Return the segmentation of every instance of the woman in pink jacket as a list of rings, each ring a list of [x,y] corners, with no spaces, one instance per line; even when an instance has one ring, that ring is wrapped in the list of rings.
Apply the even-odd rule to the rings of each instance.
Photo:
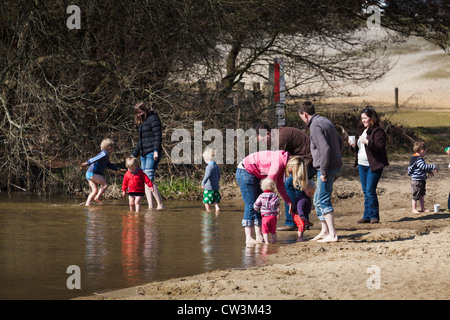
[[[242,222],[245,232],[247,244],[259,243],[263,243],[263,237],[261,231],[261,214],[254,209],[254,203],[262,191],[260,187],[260,180],[267,178],[274,180],[278,191],[284,200],[289,206],[291,213],[293,201],[289,197],[286,191],[284,182],[285,178],[292,174],[294,187],[306,188],[307,180],[307,167],[303,160],[297,156],[291,156],[288,152],[281,150],[276,151],[261,151],[250,154],[239,163],[236,173],[236,178],[240,188],[245,205],[244,217]],[[255,239],[251,234],[255,228]]]

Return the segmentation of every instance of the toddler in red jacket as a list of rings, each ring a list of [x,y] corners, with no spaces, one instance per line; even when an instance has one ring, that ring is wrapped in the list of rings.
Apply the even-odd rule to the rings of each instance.
[[[153,183],[139,166],[138,159],[133,157],[128,157],[126,160],[126,166],[129,170],[125,173],[122,185],[122,196],[125,197],[125,195],[128,191],[129,199],[129,203],[130,211],[140,212],[140,203],[141,199],[145,194],[145,184],[147,184],[153,193]]]

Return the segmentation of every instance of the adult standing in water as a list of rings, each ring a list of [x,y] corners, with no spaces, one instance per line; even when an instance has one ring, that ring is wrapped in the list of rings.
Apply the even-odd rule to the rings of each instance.
[[[274,151],[274,147],[277,150],[285,150],[292,156],[298,156],[303,159],[307,167],[308,180],[312,179],[317,172],[317,171],[312,164],[312,158],[310,148],[310,136],[303,131],[294,127],[283,127],[271,128],[267,123],[261,123],[255,128],[257,135],[258,141],[265,141],[268,149]],[[277,228],[277,231],[295,231],[297,228],[295,223],[289,211],[288,203],[285,202],[285,215],[286,217],[284,225]],[[286,176],[285,188],[288,195],[293,202],[300,194],[302,190],[293,186],[293,175]],[[305,218],[309,221],[309,216]]]
[[[282,149],[277,151],[261,151],[253,153],[244,158],[238,165],[236,172],[236,178],[241,191],[245,206],[244,216],[242,222],[244,228],[247,244],[263,243],[263,237],[261,231],[261,214],[254,209],[254,204],[258,197],[263,191],[260,186],[260,180],[268,178],[276,182],[276,187],[283,199],[288,204],[291,212],[293,202],[286,192],[284,182],[284,177],[292,174],[294,186],[304,188],[307,183],[307,170],[306,165],[300,157],[296,156],[292,156],[287,152]],[[255,239],[252,235],[253,229],[255,232]]]
[[[298,109],[298,113],[300,117],[307,125],[310,129],[310,144],[314,167],[318,170],[317,177],[317,186],[314,198],[314,204],[318,217],[321,222],[321,231],[313,240],[320,242],[337,242],[338,238],[334,222],[334,211],[331,201],[331,197],[334,183],[341,173],[342,164],[341,147],[342,143],[333,124],[327,119],[316,114],[314,105],[309,100],[301,104]]]
[[[158,165],[161,159],[162,151],[162,127],[160,119],[156,112],[151,107],[147,102],[141,101],[134,106],[135,122],[138,126],[139,137],[137,145],[132,153],[134,157],[140,156],[141,164],[142,169],[153,183],[153,193],[147,185],[145,188],[145,192],[148,202],[149,208],[153,208],[153,198],[154,196],[157,203],[156,209],[160,210],[164,208],[160,194],[157,186],[155,183],[155,173]]]
[[[378,223],[380,219],[379,212],[379,204],[376,191],[377,185],[381,177],[384,167],[388,165],[388,161],[386,149],[387,136],[383,128],[380,127],[378,115],[372,107],[368,107],[361,111],[361,122],[355,138],[355,143],[351,143],[349,138],[349,142],[354,150],[356,150],[356,155],[355,166],[358,166],[359,174],[364,197],[364,213],[362,219],[358,220],[358,223]]]

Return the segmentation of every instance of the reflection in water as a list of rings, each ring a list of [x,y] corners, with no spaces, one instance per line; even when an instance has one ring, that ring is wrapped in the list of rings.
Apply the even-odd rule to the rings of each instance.
[[[104,259],[107,253],[106,248],[106,218],[100,207],[85,207],[83,210],[86,216],[86,258],[84,271],[88,280],[95,279],[98,281],[104,278]]]
[[[143,272],[143,279],[151,279],[152,272],[155,268],[156,264],[156,257],[158,253],[158,243],[159,243],[157,230],[156,225],[156,218],[157,212],[150,210],[148,210],[143,217],[144,230],[144,234],[143,255],[145,258],[146,263]]]
[[[146,214],[131,212],[122,213],[122,259],[123,275],[126,282],[127,286],[135,286],[143,279],[145,279],[145,275],[150,275],[156,261],[152,259],[155,254],[153,248],[157,242],[154,221],[155,213],[149,210]]]
[[[256,244],[252,245],[246,246],[243,252],[242,266],[245,268],[266,263],[268,255],[273,254],[278,252],[278,245],[269,244],[271,245],[263,244]]]
[[[122,257],[123,275],[131,287],[136,280],[138,276],[139,272],[138,265],[139,267],[139,259],[138,248],[139,244],[138,213],[131,212],[129,213],[122,214]]]
[[[210,266],[214,265],[215,240],[214,237],[218,232],[219,225],[216,219],[217,214],[209,212],[201,212],[202,220],[202,225],[201,232],[202,238],[201,243],[202,247],[202,251],[204,254],[204,265],[208,271]]]
[[[103,206],[83,207],[73,200],[62,200],[19,197],[6,198],[0,193],[0,299],[63,299],[105,291],[139,285],[148,282],[188,276],[216,269],[250,267],[264,262],[268,254],[276,252],[278,245],[246,247],[241,225],[242,204],[227,203],[219,214],[204,212],[201,204],[190,202],[168,202],[164,211],[145,210],[138,213],[128,211],[128,203],[121,201],[110,201]],[[79,265],[81,273],[81,290],[69,290],[66,285],[67,277],[66,270],[69,265]]]

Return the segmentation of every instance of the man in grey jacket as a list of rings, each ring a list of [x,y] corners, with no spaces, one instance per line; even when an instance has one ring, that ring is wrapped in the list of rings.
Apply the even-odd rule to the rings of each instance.
[[[313,240],[320,242],[337,242],[338,238],[334,223],[334,211],[331,202],[331,196],[334,182],[340,174],[343,163],[341,155],[341,147],[342,143],[333,124],[327,119],[316,114],[314,106],[309,100],[301,104],[298,109],[298,113],[300,117],[307,125],[310,129],[310,145],[313,162],[313,166],[318,170],[317,177],[317,186],[314,198],[314,203],[316,211],[322,227],[321,232]]]

